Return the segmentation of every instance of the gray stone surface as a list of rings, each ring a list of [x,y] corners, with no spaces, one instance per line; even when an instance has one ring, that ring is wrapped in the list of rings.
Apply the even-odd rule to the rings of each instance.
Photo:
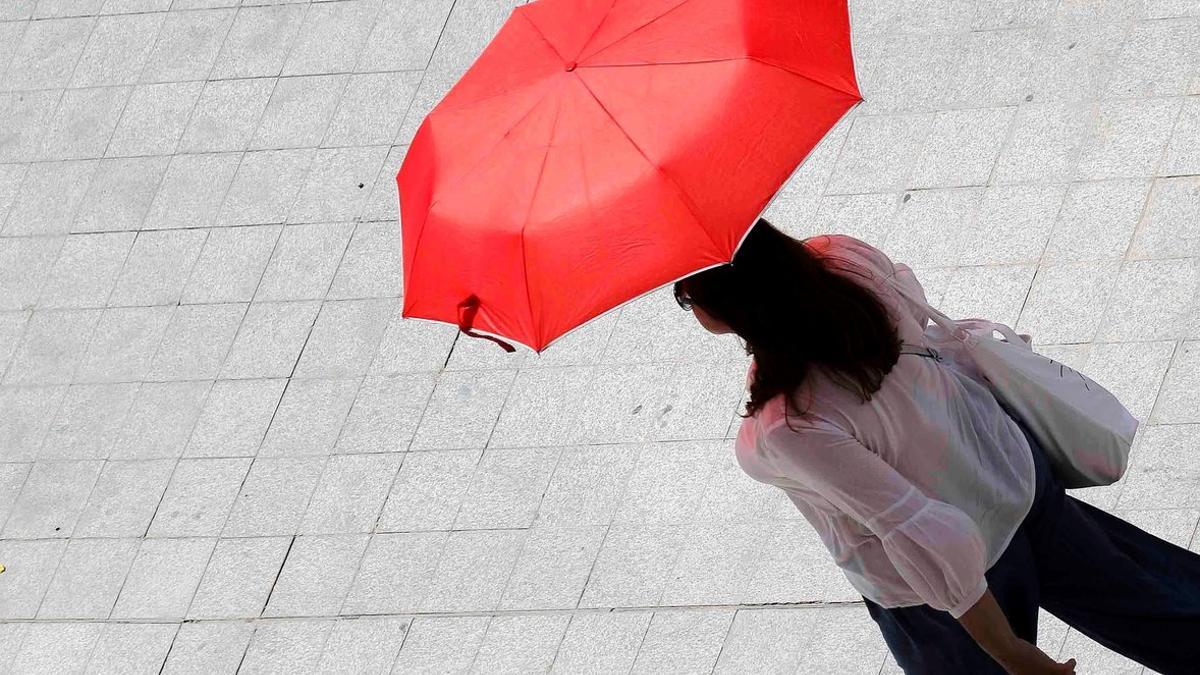
[[[745,673],[901,673],[861,602],[807,522],[783,494],[747,478],[732,455],[748,358],[736,339],[709,335],[660,288],[588,323],[538,355],[459,335],[453,326],[399,316],[403,290],[395,175],[421,122],[478,56],[520,0],[11,0],[0,3],[0,556],[0,672]],[[764,214],[794,237],[837,231],[867,240],[915,269],[930,301],[954,316],[986,316],[1032,334],[1037,351],[1085,372],[1115,392],[1142,423],[1125,478],[1071,493],[1178,545],[1200,552],[1200,175],[1200,4],[1192,0],[850,0],[858,76],[866,100],[816,147]],[[1042,610],[1038,645],[1089,673],[1151,673]]]

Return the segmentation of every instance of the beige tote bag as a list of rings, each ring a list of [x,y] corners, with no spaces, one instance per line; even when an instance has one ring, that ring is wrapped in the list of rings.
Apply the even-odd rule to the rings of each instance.
[[[1031,431],[1050,457],[1056,473],[1067,489],[1112,484],[1124,474],[1138,421],[1114,395],[1094,381],[1070,367],[1033,351],[1030,345],[1005,324],[979,319],[953,320],[927,303],[894,278],[886,281],[903,296],[925,309],[934,323],[926,329],[926,338],[930,345],[947,353],[959,367],[987,385],[1002,404],[1012,410]],[[1004,340],[993,337],[997,331]]]

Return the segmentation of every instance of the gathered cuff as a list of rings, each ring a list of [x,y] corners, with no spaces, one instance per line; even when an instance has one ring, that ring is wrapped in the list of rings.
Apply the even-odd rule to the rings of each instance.
[[[975,605],[987,590],[988,586],[986,577],[982,577],[976,589],[967,596],[956,606],[948,610],[953,618],[958,619]]]

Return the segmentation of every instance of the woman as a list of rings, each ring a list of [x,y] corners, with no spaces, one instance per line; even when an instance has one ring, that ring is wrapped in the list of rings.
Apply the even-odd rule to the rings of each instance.
[[[980,381],[922,343],[927,313],[882,281],[888,275],[925,297],[912,271],[862,241],[845,235],[825,235],[800,242],[759,218],[730,263],[710,268],[675,283],[675,297],[710,333],[737,333],[754,359],[747,380],[749,398],[736,445],[738,464],[755,480],[781,488],[815,528],[847,578],[861,595],[898,665],[907,673],[1073,673],[1075,658],[1059,664],[1035,646],[1039,606],[1101,644],[1166,675],[1200,672],[1200,556],[1153,536],[1120,519],[1065,494],[1043,451],[1022,421],[1013,417]]]

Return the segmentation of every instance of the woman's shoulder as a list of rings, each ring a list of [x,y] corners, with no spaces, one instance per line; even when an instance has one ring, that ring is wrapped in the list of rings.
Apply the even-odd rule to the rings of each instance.
[[[820,249],[824,248],[841,246],[860,247],[871,247],[868,243],[851,235],[839,233],[825,233],[811,236],[802,240],[808,246]]]
[[[875,246],[863,240],[850,235],[834,233],[819,235],[803,240],[806,245],[819,254],[833,253],[839,255],[849,254],[866,260],[876,269],[890,273],[894,272],[894,265],[888,256],[881,250]]]

